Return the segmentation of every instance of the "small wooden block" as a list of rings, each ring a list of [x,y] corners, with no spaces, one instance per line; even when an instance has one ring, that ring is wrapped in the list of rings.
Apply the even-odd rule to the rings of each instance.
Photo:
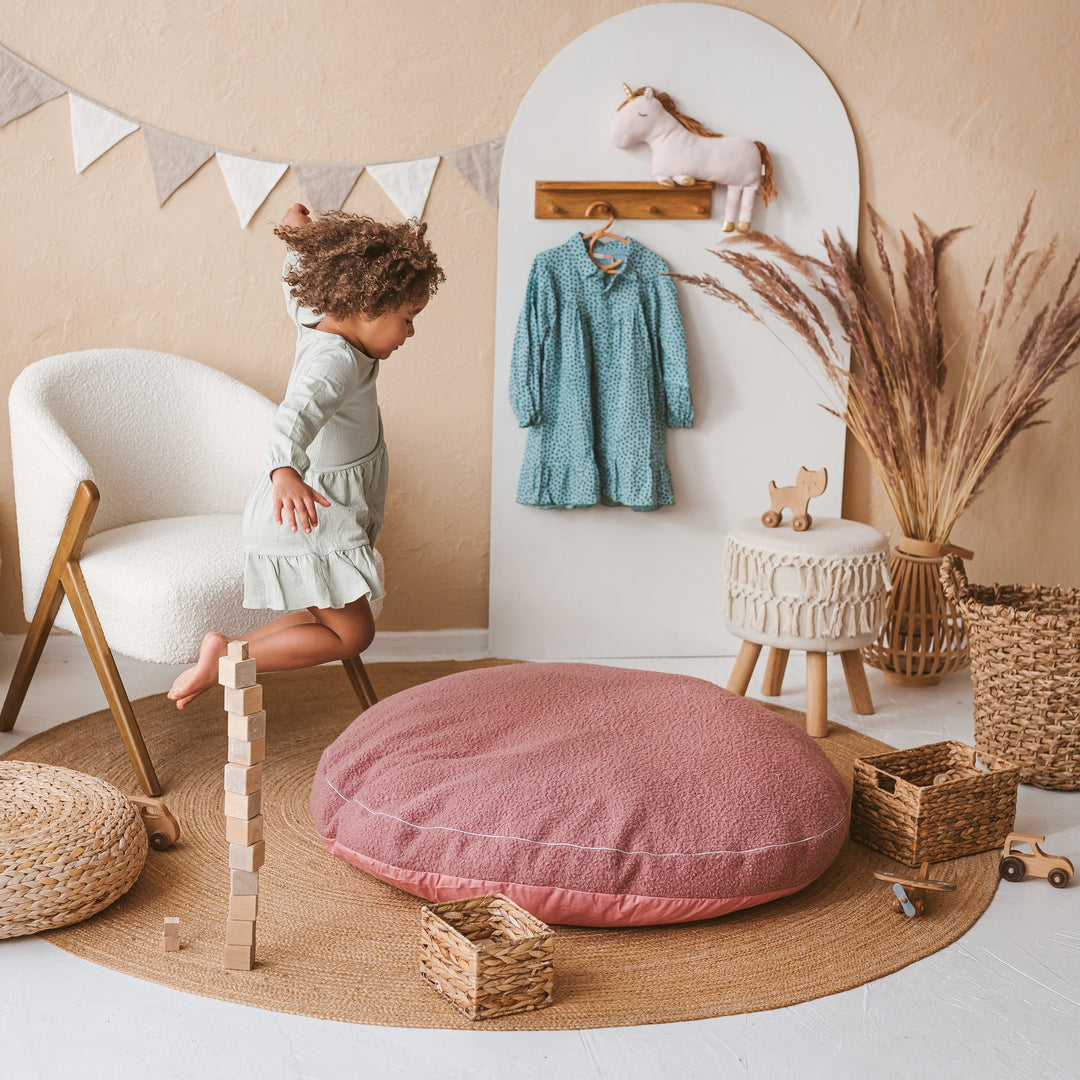
[[[163,934],[166,936],[178,937],[180,932],[180,921],[178,917],[163,917]]]
[[[247,795],[226,791],[224,798],[224,812],[227,817],[248,820],[261,814],[261,805],[262,793],[261,789]]]
[[[226,687],[236,689],[254,686],[256,682],[256,660],[237,660],[230,657],[221,657],[218,663],[218,683]]]
[[[265,863],[265,842],[261,840],[254,844],[248,845],[229,843],[229,868],[244,871],[256,871]]]
[[[224,967],[228,970],[250,970],[254,967],[255,951],[253,946],[235,945],[225,945],[224,950]]]
[[[258,912],[258,894],[246,894],[244,895],[233,895],[229,897],[228,919],[255,922]]]
[[[251,740],[230,738],[228,742],[228,761],[235,764],[248,765],[257,764],[265,760],[265,751],[266,739],[262,738]]]
[[[259,814],[249,819],[229,817],[226,818],[226,839],[230,844],[253,845],[263,840],[263,815]]]
[[[246,766],[230,763],[225,765],[224,774],[224,791],[242,795],[248,795],[261,790],[262,782],[263,767],[261,763]]]
[[[232,659],[239,660],[247,660],[249,657],[248,642],[243,640],[236,640],[228,643],[227,650],[227,656]]]
[[[263,693],[261,684],[256,683],[253,685],[240,688],[235,688],[226,686],[224,692],[224,703],[226,711],[230,713],[249,715],[260,711],[263,706]]]
[[[229,919],[226,923],[226,944],[231,945],[255,947],[255,921]]]
[[[263,709],[250,714],[236,714],[230,713],[228,717],[228,735],[230,739],[238,739],[252,741],[266,737],[266,714]]]
[[[179,935],[163,934],[162,943],[164,952],[179,952],[181,943]]]
[[[258,871],[247,871],[236,869],[230,869],[230,896],[236,896],[257,895],[259,890],[259,876]]]

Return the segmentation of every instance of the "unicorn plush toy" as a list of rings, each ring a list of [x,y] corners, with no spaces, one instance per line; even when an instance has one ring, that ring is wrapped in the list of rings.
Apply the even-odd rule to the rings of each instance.
[[[723,231],[749,232],[754,198],[759,190],[766,206],[777,193],[773,180],[772,160],[765,144],[734,136],[726,137],[711,131],[699,122],[678,112],[671,96],[647,86],[635,91],[623,83],[626,100],[618,107],[612,128],[612,143],[621,150],[646,142],[652,151],[652,178],[662,186],[692,185],[699,180],[724,184],[727,188]]]

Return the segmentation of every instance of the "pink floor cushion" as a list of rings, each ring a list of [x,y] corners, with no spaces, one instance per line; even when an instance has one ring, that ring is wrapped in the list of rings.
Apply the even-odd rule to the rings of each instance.
[[[528,663],[485,668],[448,676],[396,694],[363,712],[323,754],[313,785],[311,808],[316,829],[330,852],[385,881],[433,902],[500,891],[546,922],[596,926],[625,926],[680,922],[716,916],[792,894],[817,878],[834,860],[846,836],[847,786],[814,740],[779,715],[702,679],[587,664]]]

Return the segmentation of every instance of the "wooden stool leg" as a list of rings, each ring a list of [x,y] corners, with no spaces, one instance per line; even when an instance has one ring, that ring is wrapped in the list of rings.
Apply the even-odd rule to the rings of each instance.
[[[771,647],[769,653],[761,691],[764,696],[775,697],[781,693],[783,680],[789,656],[789,650]]]
[[[756,664],[762,648],[760,644],[744,640],[741,645],[727,688],[730,691],[740,695],[744,695],[748,687]]]
[[[828,688],[827,683],[827,652],[808,652],[806,656],[807,668],[807,732],[816,739],[826,737],[828,728],[827,711]]]
[[[875,711],[867,681],[865,670],[860,650],[849,650],[841,653],[841,657],[851,704],[855,713],[862,715],[872,715]]]
[[[342,661],[344,667],[363,710],[377,703],[378,699],[361,658],[357,656]]]

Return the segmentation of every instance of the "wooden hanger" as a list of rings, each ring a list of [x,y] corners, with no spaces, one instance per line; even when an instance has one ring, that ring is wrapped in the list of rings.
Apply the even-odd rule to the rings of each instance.
[[[605,202],[595,202],[586,209],[585,214],[586,218],[592,218],[594,213],[603,213],[608,215],[609,219],[606,224],[587,234],[583,234],[583,240],[588,241],[588,253],[591,260],[606,273],[614,273],[623,262],[606,255],[597,256],[594,252],[595,244],[602,239],[611,239],[628,244],[627,238],[609,231],[615,220],[615,214],[611,205]]]

